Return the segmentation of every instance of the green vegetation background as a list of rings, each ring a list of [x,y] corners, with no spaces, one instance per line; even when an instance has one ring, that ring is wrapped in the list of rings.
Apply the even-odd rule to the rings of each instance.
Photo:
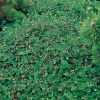
[[[100,57],[96,56],[100,53],[100,45],[98,41],[100,40],[100,33],[98,30],[97,34],[98,37],[95,43],[90,40],[95,39],[91,36],[92,32],[87,30],[90,29],[92,30],[92,26],[88,23],[92,17],[96,18],[94,13],[98,14],[100,5],[100,1],[80,0],[36,0],[30,1],[31,5],[26,2],[28,0],[21,0],[24,2],[19,3],[20,0],[7,0],[9,1],[5,8],[8,7],[10,11],[6,13],[6,17],[2,21],[1,25],[0,40],[0,100],[100,100],[100,67],[99,65],[100,61]],[[99,31],[98,25],[99,27],[100,23],[95,22]],[[79,22],[83,22],[82,26]],[[83,35],[88,32],[89,34]],[[19,7],[20,4],[24,4]],[[28,4],[27,7],[24,5]]]

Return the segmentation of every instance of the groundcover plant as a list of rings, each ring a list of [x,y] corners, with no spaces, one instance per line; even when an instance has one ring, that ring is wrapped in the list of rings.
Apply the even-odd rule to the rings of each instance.
[[[55,0],[28,0],[34,3],[34,6],[30,6],[25,8],[25,13],[21,8],[15,11],[21,12],[25,17],[25,19],[17,17],[15,20],[8,20],[7,17],[3,19],[1,25],[2,29],[0,33],[0,100],[99,100],[100,98],[100,56],[99,58],[100,52],[100,35],[99,28],[100,22],[99,18],[100,2],[95,0]],[[17,0],[7,0],[11,3],[21,1]],[[21,0],[24,2],[29,1],[27,0]]]

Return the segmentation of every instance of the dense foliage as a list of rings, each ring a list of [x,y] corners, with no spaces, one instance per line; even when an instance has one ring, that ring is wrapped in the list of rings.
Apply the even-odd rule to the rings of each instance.
[[[88,45],[92,47],[92,57],[94,61],[94,63],[97,63],[95,64],[100,65],[100,17],[99,19],[100,14],[97,15],[93,13],[92,16],[92,18],[89,18],[85,20],[82,24],[81,30],[80,33],[81,38],[82,36],[83,42],[86,44],[84,45]]]
[[[26,15],[28,8],[28,7],[33,6],[34,6],[34,2],[31,0],[2,0],[0,1],[1,5],[0,3],[0,9],[3,9],[1,10],[0,11],[0,22],[1,20],[5,20],[5,19],[9,21],[12,21],[20,19],[26,19]]]
[[[34,6],[29,7],[26,11],[27,11],[26,18],[22,20],[18,20],[11,22],[7,22],[6,25],[3,24],[6,19],[2,21],[3,30],[0,33],[0,100],[58,100],[100,100],[100,65],[99,67],[100,59],[96,56],[100,54],[100,44],[98,41],[98,45],[93,41],[95,36],[92,36],[94,28],[93,26],[95,23],[97,31],[96,33],[97,37],[96,38],[99,42],[99,24],[100,24],[98,20],[94,19],[100,15],[98,15],[99,9],[99,1],[80,0],[37,0]],[[95,49],[92,48],[96,45]],[[87,31],[90,34],[86,34]]]

